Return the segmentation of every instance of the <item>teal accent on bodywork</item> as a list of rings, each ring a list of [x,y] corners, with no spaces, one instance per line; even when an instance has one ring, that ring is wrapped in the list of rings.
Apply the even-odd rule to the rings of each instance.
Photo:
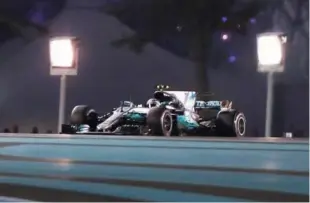
[[[159,106],[160,107],[164,107],[170,103],[168,102],[161,102]]]
[[[177,122],[180,128],[184,128],[186,130],[192,130],[199,127],[199,125],[196,121],[191,118],[189,118],[189,116],[184,115],[181,115],[177,116]]]
[[[89,132],[89,125],[84,124],[79,126],[78,125],[77,132],[83,133],[85,133]]]
[[[128,113],[126,116],[127,119],[138,122],[143,121],[144,121],[144,120],[146,116],[147,115],[140,113]]]

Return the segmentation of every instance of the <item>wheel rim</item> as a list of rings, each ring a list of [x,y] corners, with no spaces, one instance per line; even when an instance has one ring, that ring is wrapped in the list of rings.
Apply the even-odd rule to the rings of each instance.
[[[245,127],[245,122],[244,118],[240,117],[242,118],[239,118],[238,123],[238,130],[240,135],[243,136],[245,133],[246,125]]]
[[[172,119],[170,115],[168,114],[164,114],[162,118],[162,127],[165,134],[165,135],[169,135],[171,131],[172,125]]]

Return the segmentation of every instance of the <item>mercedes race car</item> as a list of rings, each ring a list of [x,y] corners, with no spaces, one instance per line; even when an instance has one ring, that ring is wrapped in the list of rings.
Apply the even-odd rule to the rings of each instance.
[[[77,134],[99,133],[106,134],[120,134],[143,135],[181,136],[182,135],[203,135],[226,136],[233,136],[235,137],[244,136],[246,132],[246,119],[244,114],[236,109],[232,108],[232,102],[227,100],[221,101],[196,101],[197,93],[193,91],[155,91],[153,98],[149,99],[145,105],[136,105],[130,101],[122,101],[120,106],[105,114],[100,115],[93,109],[86,105],[81,105],[74,107],[71,114],[70,123],[62,125],[62,133]]]

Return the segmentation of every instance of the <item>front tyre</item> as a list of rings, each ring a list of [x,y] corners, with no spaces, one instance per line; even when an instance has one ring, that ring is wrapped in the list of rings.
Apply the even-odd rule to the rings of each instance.
[[[173,135],[173,132],[175,128],[174,121],[172,114],[169,112],[171,111],[165,110],[162,115],[160,119],[161,119],[161,123],[162,133],[164,136],[169,136]]]
[[[95,131],[98,123],[98,115],[95,111],[95,110],[90,107],[86,105],[79,105],[74,107],[71,114],[70,123],[73,125],[82,125],[84,124],[89,125],[91,131]]]
[[[147,126],[149,127],[151,134],[155,135],[168,136],[177,135],[177,128],[176,121],[174,117],[169,110],[164,109],[166,108],[158,107],[155,107],[151,108],[147,116]]]
[[[216,133],[218,136],[225,137],[244,137],[246,133],[246,120],[245,116],[242,112],[234,111],[226,111],[224,112],[220,112],[218,116],[217,117],[215,124],[216,124]]]

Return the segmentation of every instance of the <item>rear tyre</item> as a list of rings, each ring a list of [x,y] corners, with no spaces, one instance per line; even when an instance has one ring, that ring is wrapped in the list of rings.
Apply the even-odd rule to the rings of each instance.
[[[246,119],[243,113],[242,112],[234,111],[227,111],[223,112],[220,112],[216,120],[216,133],[218,136],[225,137],[244,137],[246,133]]]

